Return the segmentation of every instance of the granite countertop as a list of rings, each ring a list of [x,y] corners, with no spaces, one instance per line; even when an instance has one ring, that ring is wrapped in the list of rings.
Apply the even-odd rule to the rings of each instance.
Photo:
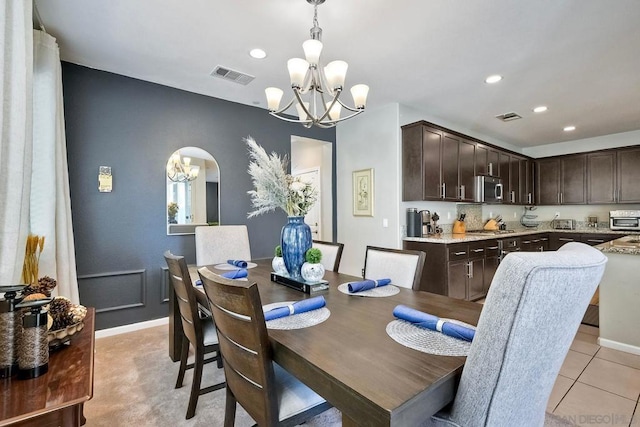
[[[640,255],[640,235],[626,235],[624,237],[595,246],[595,248],[599,249],[604,253],[613,253],[633,255]]]
[[[617,231],[606,228],[581,228],[570,230],[563,230],[547,228],[537,228],[535,229],[515,229],[514,232],[503,232],[496,234],[475,234],[471,233],[459,234],[445,233],[438,235],[431,235],[428,237],[405,237],[403,240],[407,241],[448,244],[469,242],[494,239],[498,239],[530,235],[535,234],[553,232],[587,234],[587,233],[600,234],[620,234],[621,237],[626,236],[633,236],[640,237],[640,232],[635,234],[628,231]],[[604,245],[599,245],[598,248]]]

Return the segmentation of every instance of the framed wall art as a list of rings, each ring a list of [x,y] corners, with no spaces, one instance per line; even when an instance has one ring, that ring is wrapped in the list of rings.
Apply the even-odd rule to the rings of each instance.
[[[374,198],[373,200],[374,188],[374,173],[372,168],[353,172],[353,216],[368,216],[373,217],[374,212],[373,209]]]

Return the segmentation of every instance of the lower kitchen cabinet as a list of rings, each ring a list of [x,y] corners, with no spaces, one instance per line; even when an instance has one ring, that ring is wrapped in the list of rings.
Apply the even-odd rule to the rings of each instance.
[[[554,233],[550,233],[550,241],[549,250],[556,250],[568,242],[581,242],[593,246],[619,238],[622,235],[618,234],[592,233],[574,233],[556,232]]]

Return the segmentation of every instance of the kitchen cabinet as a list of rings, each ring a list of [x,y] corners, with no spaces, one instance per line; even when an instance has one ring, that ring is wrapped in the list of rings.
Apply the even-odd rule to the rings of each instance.
[[[614,234],[592,233],[586,234],[581,234],[580,241],[587,244],[591,246],[595,246],[621,237],[621,234]]]
[[[519,161],[519,179],[520,189],[518,202],[522,205],[532,205],[535,203],[534,194],[534,172],[533,161],[521,158]]]
[[[455,134],[443,131],[435,127],[418,123],[402,127],[403,140],[402,155],[403,163],[402,167],[403,175],[403,201],[426,200],[461,201],[473,202],[475,195],[473,180],[475,173],[475,144]]]
[[[537,175],[536,187],[538,204],[543,205],[576,204],[586,204],[586,182],[587,160],[586,154],[575,155],[556,157],[536,161],[537,166],[536,177]]]
[[[540,252],[545,251],[549,249],[549,234],[533,234],[521,237],[521,250],[528,252]]]
[[[616,151],[607,151],[605,152],[596,152],[587,154],[587,204],[600,204],[615,203],[617,198],[616,189]]]
[[[550,236],[549,250],[555,251],[565,244],[569,242],[581,242],[581,235],[577,233],[564,233],[557,232],[559,233],[551,233]]]
[[[497,149],[477,142],[476,147],[476,175],[485,175],[498,177],[500,172],[500,153]]]
[[[640,147],[633,147],[635,148],[619,149],[617,152],[617,203],[640,203]]]
[[[484,275],[483,279],[484,283],[483,293],[486,295],[490,287],[493,278],[500,262],[500,251],[497,240],[491,240],[485,241],[485,245],[484,247],[485,251],[484,270]]]
[[[500,152],[499,155],[499,176],[501,180],[503,187],[504,194],[503,199],[503,204],[512,204],[512,194],[510,166],[511,166],[511,154]]]

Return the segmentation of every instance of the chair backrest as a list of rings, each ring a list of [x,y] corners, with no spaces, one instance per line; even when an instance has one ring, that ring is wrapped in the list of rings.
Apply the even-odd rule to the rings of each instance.
[[[390,278],[393,285],[413,289],[418,289],[422,274],[426,255],[423,251],[393,249],[370,246],[367,246],[363,276],[367,279],[377,280],[383,278]]]
[[[273,425],[278,422],[279,414],[278,410],[271,350],[259,293],[256,283],[230,280],[215,274],[205,268],[200,268],[199,272],[217,329],[227,386],[242,406],[259,425]]]
[[[195,232],[196,256],[196,264],[200,266],[224,263],[229,259],[234,259],[251,260],[251,254],[248,232],[246,225],[228,225],[226,226],[208,226],[196,227]]]
[[[603,274],[607,258],[598,250],[581,243],[568,243],[557,251],[528,253],[522,252],[508,254],[497,269],[485,302],[450,414],[451,420],[460,425],[483,426],[531,425],[543,426],[546,406],[556,378],[591,298]]]
[[[326,241],[313,240],[312,247],[320,249],[322,253],[322,257],[321,262],[326,270],[338,272],[344,246],[345,245],[341,243],[325,242]]]
[[[177,300],[183,329],[186,336],[195,348],[199,343],[203,342],[203,333],[201,324],[198,315],[197,300],[186,262],[183,256],[175,256],[169,251],[165,251],[164,256],[169,270],[170,280],[173,286]]]

